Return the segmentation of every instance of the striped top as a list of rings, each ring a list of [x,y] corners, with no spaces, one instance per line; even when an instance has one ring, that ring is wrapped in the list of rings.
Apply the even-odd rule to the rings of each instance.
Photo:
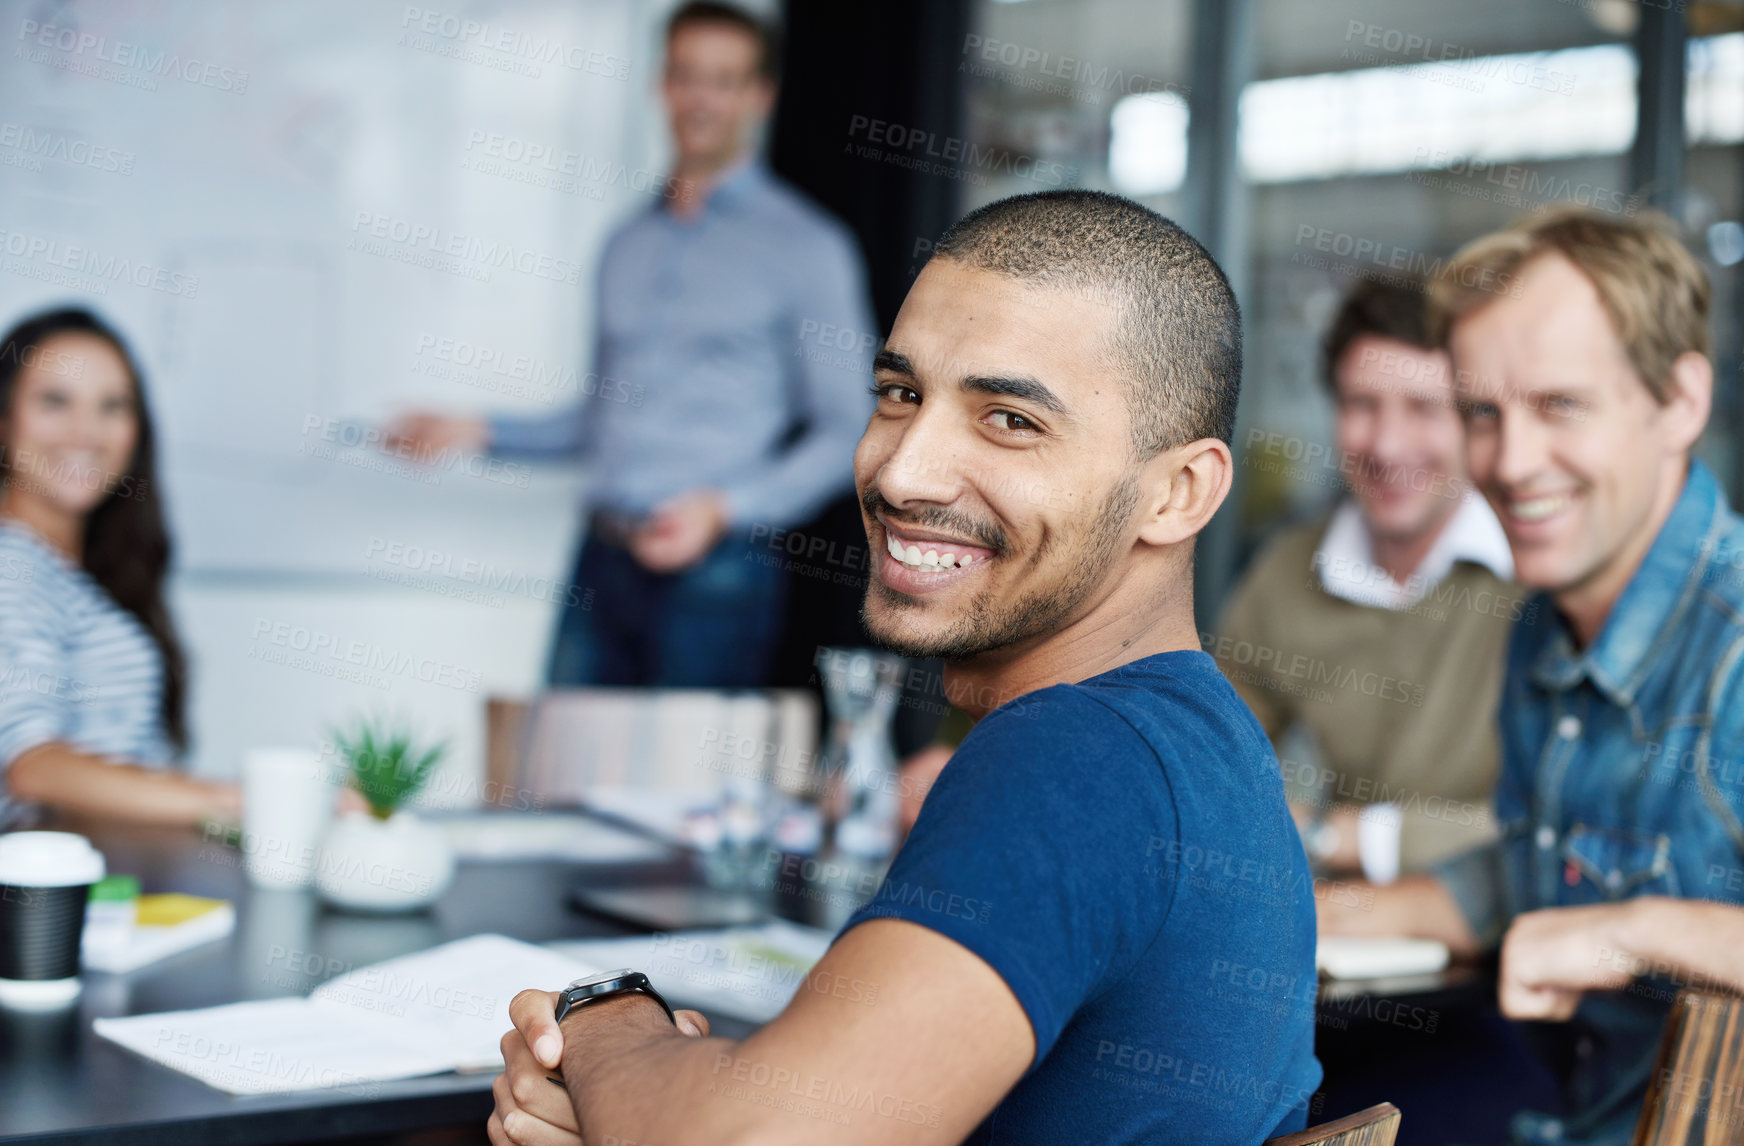
[[[173,755],[161,719],[162,660],[146,629],[84,572],[25,526],[0,519],[0,773],[28,748],[58,740],[87,753],[148,766],[165,766]],[[8,800],[0,786],[0,819],[6,818]]]

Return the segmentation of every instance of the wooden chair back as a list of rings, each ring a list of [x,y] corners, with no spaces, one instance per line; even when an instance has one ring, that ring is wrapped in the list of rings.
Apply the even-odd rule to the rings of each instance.
[[[530,702],[512,697],[493,696],[486,699],[486,731],[485,738],[487,786],[493,803],[496,792],[512,791],[519,785],[522,754],[526,735],[526,718],[531,708]]]
[[[1289,1135],[1269,1139],[1263,1146],[1393,1146],[1401,1120],[1401,1112],[1390,1103],[1382,1103],[1360,1112]]]
[[[1719,991],[1680,990],[1666,1027],[1645,1102],[1632,1139],[1632,1146],[1711,1146],[1724,1143],[1744,1143],[1744,997]]]

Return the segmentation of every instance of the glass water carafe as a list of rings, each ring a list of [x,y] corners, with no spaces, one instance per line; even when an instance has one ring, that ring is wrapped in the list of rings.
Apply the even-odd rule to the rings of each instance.
[[[880,865],[888,860],[896,841],[900,796],[891,729],[906,667],[905,659],[893,653],[861,648],[827,648],[819,651],[818,664],[829,718],[826,744],[819,761],[826,785],[825,807],[834,851],[860,862]]]

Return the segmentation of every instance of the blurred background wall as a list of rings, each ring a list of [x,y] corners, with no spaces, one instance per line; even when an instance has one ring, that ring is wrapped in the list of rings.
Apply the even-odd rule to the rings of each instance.
[[[136,343],[163,438],[163,476],[178,548],[173,607],[191,653],[196,768],[228,773],[250,745],[307,742],[358,709],[403,713],[457,741],[435,793],[474,797],[485,695],[533,691],[576,541],[580,476],[563,470],[459,463],[430,471],[372,449],[364,433],[403,407],[530,412],[560,409],[589,387],[596,253],[610,224],[659,199],[667,142],[655,95],[666,4],[628,0],[549,0],[440,7],[342,1],[230,5],[115,2],[16,5],[0,95],[16,144],[0,165],[5,207],[0,307],[8,319],[57,299],[84,299],[113,318]],[[328,655],[363,646],[363,664]]]

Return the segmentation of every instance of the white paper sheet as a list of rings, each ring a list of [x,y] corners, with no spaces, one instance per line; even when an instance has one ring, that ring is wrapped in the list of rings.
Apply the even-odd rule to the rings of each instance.
[[[778,920],[761,926],[660,934],[619,939],[568,941],[551,944],[552,949],[576,960],[605,968],[630,967],[643,971],[671,1004],[701,1011],[706,1015],[722,1014],[760,1023],[769,1021],[783,1010],[830,945],[834,933]],[[866,992],[871,988],[846,984],[842,990]]]
[[[324,983],[311,994],[310,1003],[326,1008],[339,1007],[394,1017],[443,1049],[452,1069],[484,1069],[501,1066],[500,1037],[512,1026],[507,1007],[515,994],[530,987],[557,988],[579,976],[605,969],[547,949],[498,935],[485,934],[455,941],[432,949],[358,969]]]
[[[435,821],[441,826],[460,859],[496,861],[551,859],[596,863],[656,862],[671,853],[662,842],[601,822],[591,817],[552,813],[535,814],[485,813],[443,817]]]
[[[235,1095],[325,1088],[365,1092],[372,1083],[455,1070],[480,1070],[500,1067],[499,1038],[510,1026],[507,1005],[517,991],[534,986],[557,987],[576,977],[603,969],[567,955],[497,935],[479,935],[349,972],[321,986],[308,998],[241,1003],[199,1010],[95,1020],[96,1033],[142,1055]]]
[[[387,1016],[342,1007],[320,1008],[306,999],[294,998],[241,1003],[199,1010],[94,1020],[96,1033],[132,1051],[233,1095],[320,1089],[367,1095],[371,1083],[440,1072],[452,1068],[446,1055],[417,1032]]]
[[[1355,979],[1428,974],[1442,970],[1449,963],[1450,953],[1446,945],[1436,940],[1399,938],[1372,938],[1341,936],[1324,936],[1319,939],[1316,954],[1317,967],[1331,977],[1339,979]]]
[[[667,790],[595,785],[588,787],[582,798],[585,805],[603,814],[615,817],[675,844],[685,843],[685,819],[692,811],[717,806],[719,793],[707,789],[697,788]]]

